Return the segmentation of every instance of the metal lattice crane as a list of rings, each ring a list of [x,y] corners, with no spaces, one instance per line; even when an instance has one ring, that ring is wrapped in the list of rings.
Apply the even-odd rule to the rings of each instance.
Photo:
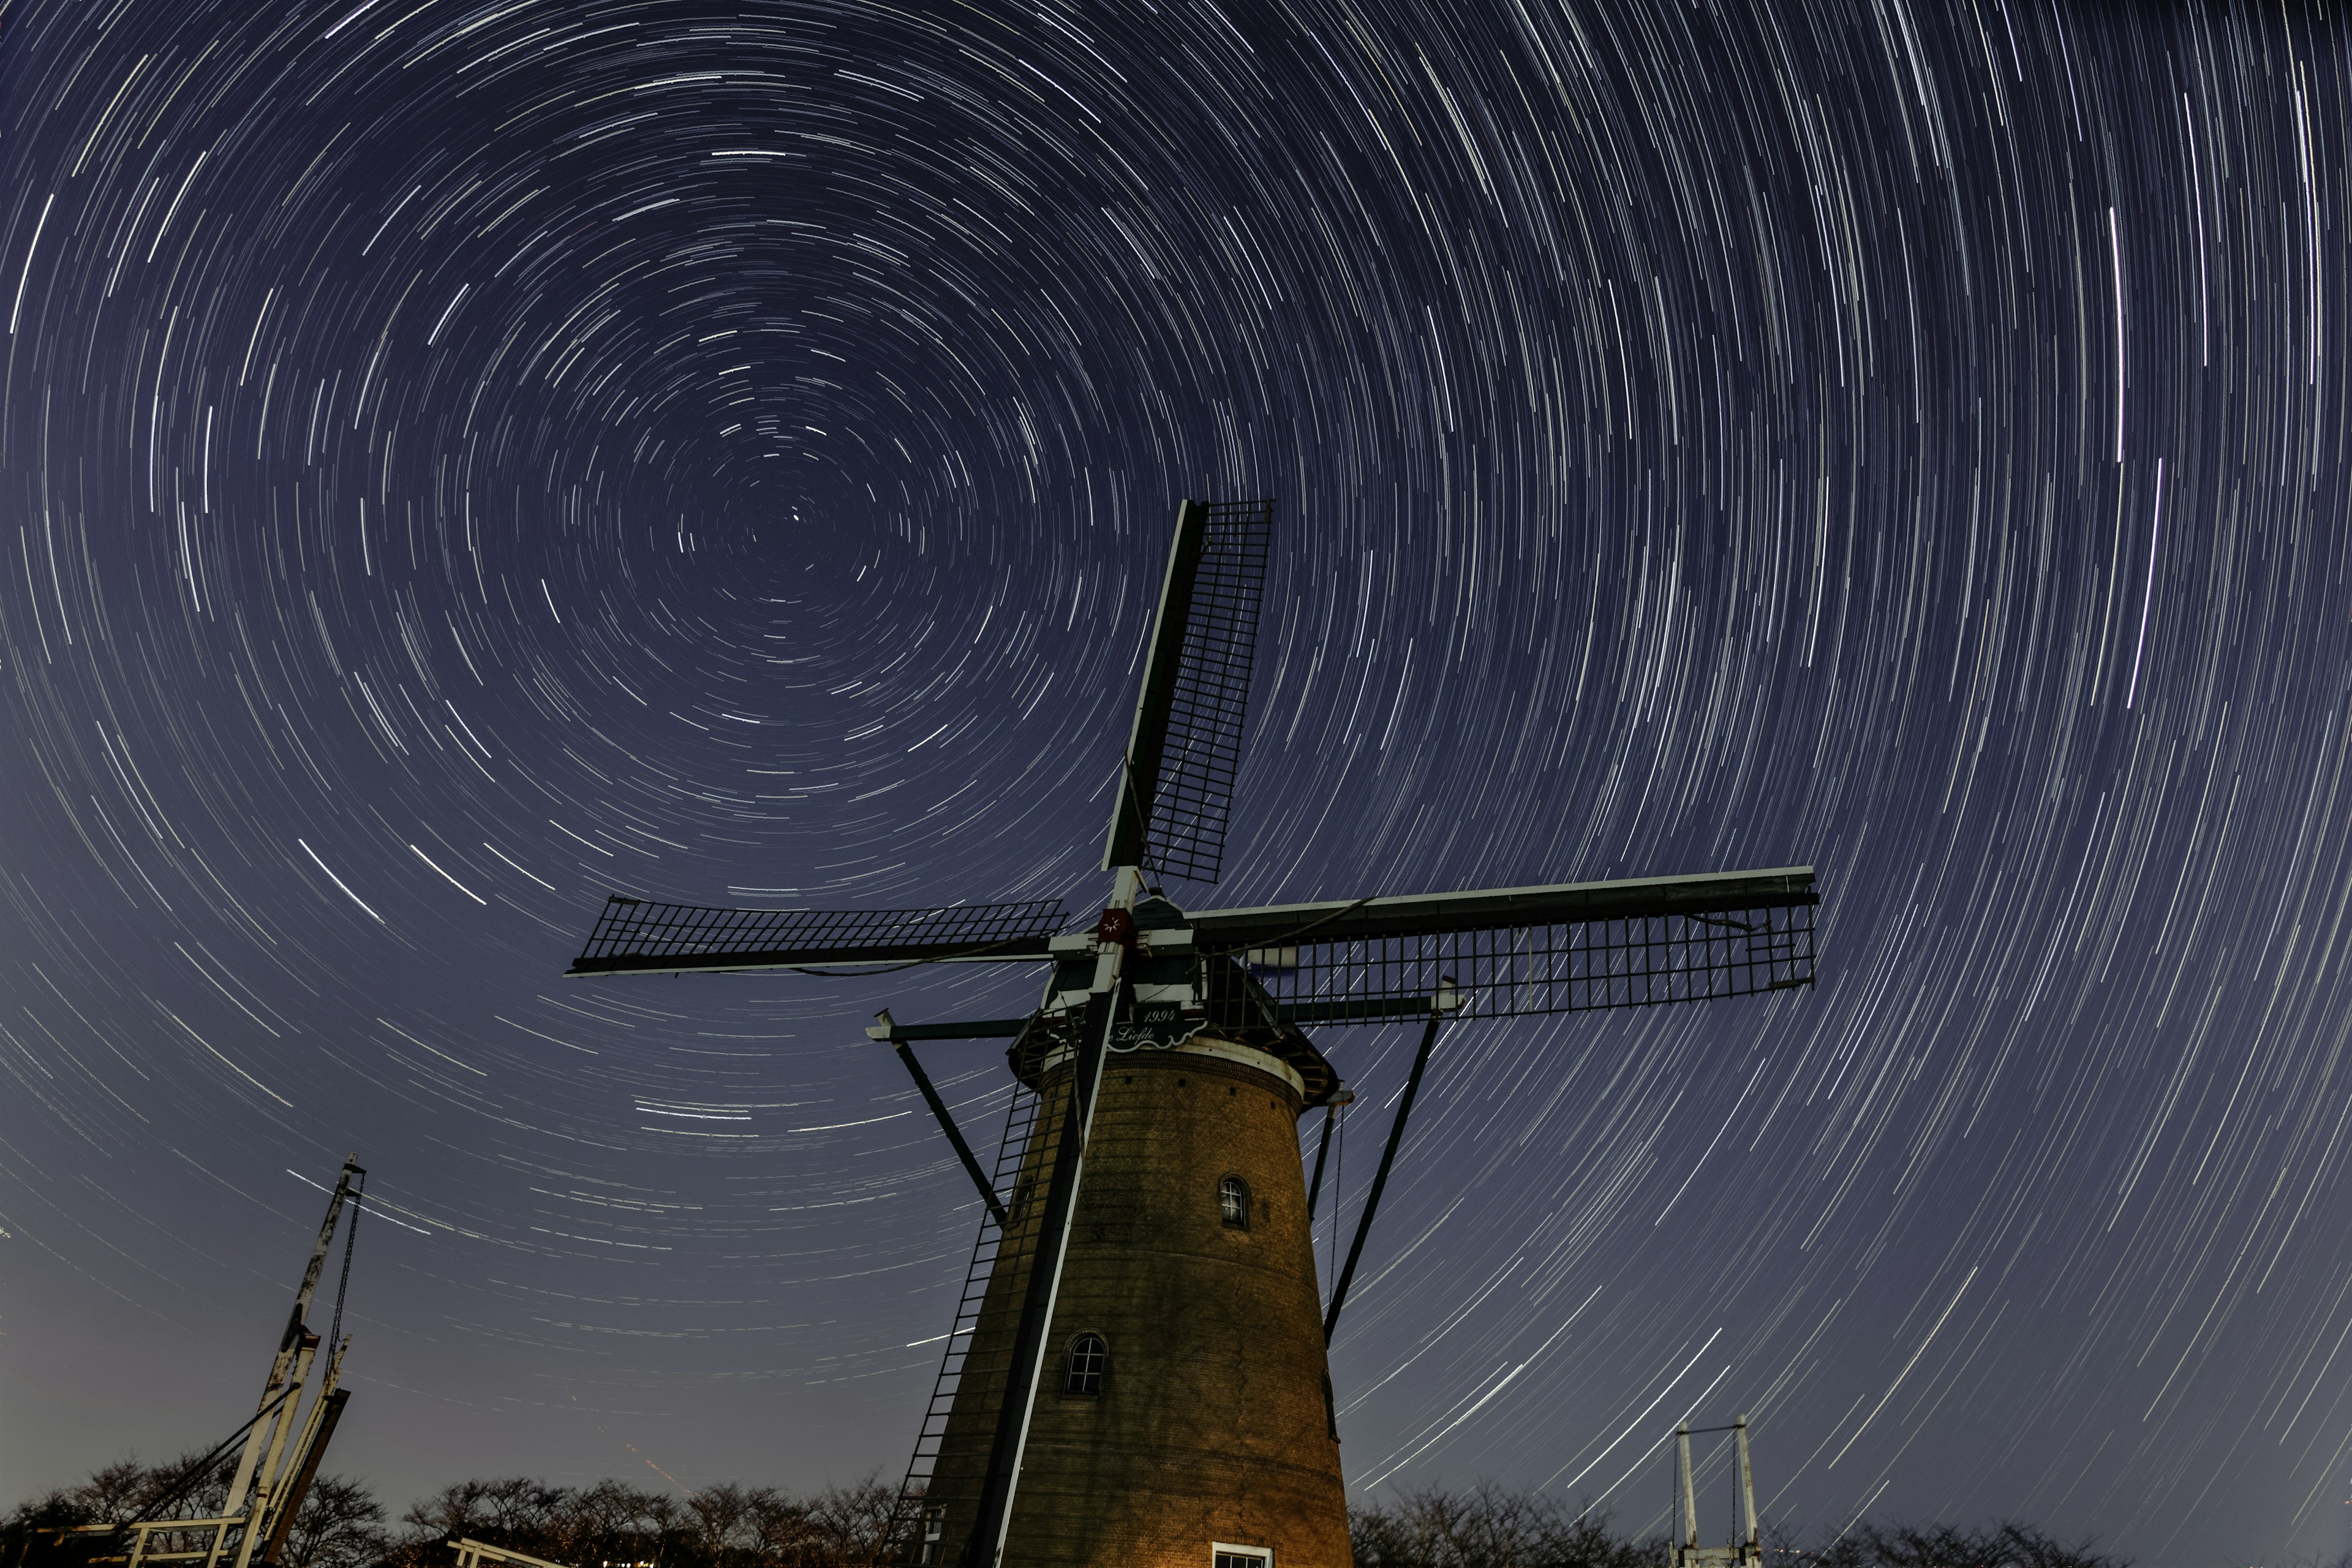
[[[1679,1512],[1679,1528],[1674,1531],[1673,1568],[1761,1568],[1762,1555],[1749,1457],[1748,1418],[1743,1414],[1729,1427],[1691,1429],[1686,1420],[1677,1424],[1676,1435],[1675,1497],[1669,1510],[1670,1518]],[[1730,1544],[1719,1547],[1701,1547],[1690,1439],[1693,1435],[1731,1432],[1735,1447],[1734,1506],[1738,1512],[1738,1531]]]
[[[130,1520],[73,1528],[59,1536],[82,1536],[82,1545],[103,1551],[121,1538],[120,1552],[86,1558],[92,1564],[202,1563],[202,1568],[276,1568],[351,1394],[339,1382],[350,1340],[340,1332],[365,1173],[353,1155],[342,1166],[272,1359],[256,1415],[228,1438],[184,1468]],[[346,1206],[352,1215],[333,1317],[324,1340],[309,1326],[309,1314],[331,1244]],[[213,1476],[242,1439],[220,1514],[202,1518],[177,1518],[173,1511]],[[326,1352],[324,1370],[306,1411],[300,1401],[322,1347]]]

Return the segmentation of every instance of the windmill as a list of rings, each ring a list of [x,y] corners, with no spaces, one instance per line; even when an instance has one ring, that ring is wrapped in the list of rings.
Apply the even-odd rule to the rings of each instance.
[[[867,1034],[894,1047],[980,1194],[984,1212],[963,1295],[900,1501],[908,1561],[946,1568],[1055,1563],[1245,1568],[1344,1568],[1350,1552],[1327,1352],[1440,1028],[1450,1019],[1574,1012],[1755,994],[1811,984],[1815,893],[1811,868],[1449,892],[1187,912],[1164,896],[1161,879],[1213,883],[1222,868],[1273,520],[1272,501],[1185,502],[1179,511],[1103,859],[1113,886],[1099,916],[1074,929],[1057,900],[863,912],[717,909],[609,899],[570,975],[800,969],[851,970],[935,962],[1051,965],[1038,1008],[1023,1018],[901,1025],[886,1010]],[[1307,1026],[1420,1021],[1421,1042],[1343,1268],[1324,1302],[1317,1283],[1298,1119],[1349,1096]],[[983,1169],[911,1049],[917,1041],[1003,1038],[1017,1085],[994,1173]]]

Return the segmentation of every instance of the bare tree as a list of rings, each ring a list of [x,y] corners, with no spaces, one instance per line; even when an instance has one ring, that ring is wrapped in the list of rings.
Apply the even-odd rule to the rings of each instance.
[[[860,1568],[890,1561],[888,1531],[897,1490],[870,1477],[803,1499],[728,1482],[685,1494],[643,1489],[612,1479],[572,1490],[519,1479],[457,1483],[411,1508],[404,1517],[410,1531],[390,1552],[393,1568],[447,1568],[445,1542],[464,1534],[578,1568]]]
[[[59,1539],[58,1531],[82,1525],[127,1522],[140,1519],[205,1519],[220,1517],[226,1507],[230,1459],[193,1451],[172,1462],[149,1468],[131,1457],[102,1468],[85,1480],[19,1504],[0,1528],[6,1541],[0,1561],[16,1568],[51,1558],[78,1563],[97,1543]],[[363,1568],[380,1559],[387,1546],[383,1510],[369,1488],[350,1479],[330,1477],[316,1480],[295,1518],[279,1568]]]
[[[877,1476],[873,1475],[845,1486],[830,1484],[811,1501],[810,1515],[823,1549],[832,1555],[811,1561],[807,1568],[854,1568],[888,1561],[890,1554],[889,1527],[897,1501],[897,1488],[883,1484]]]
[[[688,1497],[687,1507],[693,1521],[698,1548],[705,1560],[716,1568],[729,1568],[746,1554],[748,1529],[751,1509],[751,1494],[735,1483],[725,1483],[702,1489]]]
[[[404,1543],[416,1562],[415,1549],[427,1543],[436,1546],[448,1540],[467,1536],[538,1556],[551,1556],[561,1542],[562,1512],[573,1496],[568,1489],[522,1477],[455,1483],[410,1507],[402,1518],[412,1532]]]
[[[647,1548],[646,1492],[619,1480],[606,1479],[571,1493],[555,1528],[546,1539],[549,1550],[533,1553],[563,1563],[587,1565],[632,1563],[652,1559]]]
[[[1605,1514],[1569,1508],[1535,1493],[1514,1492],[1485,1484],[1465,1491],[1432,1488],[1354,1510],[1351,1524],[1356,1568],[1661,1568],[1671,1560],[1669,1543],[1663,1539],[1633,1540],[1614,1535]],[[1762,1531],[1766,1561],[1802,1568],[2130,1568],[2126,1560],[2096,1552],[2091,1540],[2069,1544],[2032,1526],[2012,1521],[1970,1529],[1940,1522],[1856,1526],[1808,1551],[1777,1521],[1767,1521]],[[2328,1568],[2352,1568],[2352,1552],[2342,1562]]]
[[[1660,1568],[1664,1542],[1624,1540],[1612,1533],[1608,1514],[1571,1508],[1538,1493],[1508,1491],[1488,1482],[1464,1493],[1432,1488],[1404,1494],[1391,1503],[1361,1506],[1351,1513],[1351,1537],[1357,1568]]]
[[[798,1555],[809,1549],[817,1528],[807,1503],[787,1497],[773,1489],[761,1489],[748,1495],[750,1540],[755,1558],[762,1563],[782,1563],[798,1561]]]
[[[2089,1538],[2070,1545],[2032,1526],[2010,1521],[1972,1530],[1939,1522],[1883,1526],[1863,1523],[1813,1555],[1819,1568],[2129,1568],[2128,1561],[2095,1552]]]
[[[385,1510],[369,1488],[346,1477],[318,1477],[298,1511],[279,1562],[281,1568],[364,1568],[381,1559],[386,1545]]]

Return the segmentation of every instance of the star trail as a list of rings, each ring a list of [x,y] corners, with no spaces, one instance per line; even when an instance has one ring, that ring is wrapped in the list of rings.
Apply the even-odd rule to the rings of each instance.
[[[120,1456],[208,1446],[245,1417],[330,1173],[350,1148],[370,1170],[341,1467],[404,1499],[468,1474],[815,1483],[905,1465],[980,1205],[867,1020],[1024,1012],[1027,973],[561,979],[607,893],[793,910],[1101,899],[1100,838],[1177,499],[1279,498],[1267,605],[1223,881],[1169,889],[1197,907],[1813,863],[1824,894],[1817,988],[1690,1008],[1461,1024],[1440,1045],[1332,1355],[1349,1481],[1366,1494],[1490,1476],[1663,1527],[1672,1426],[1751,1416],[1759,1505],[1806,1531],[1855,1518],[2027,1519],[2160,1564],[2332,1556],[2352,1543],[2352,552],[2346,547],[2347,30],[2320,10],[1817,0],[1785,7],[1542,0],[883,5],[733,0],[7,3],[0,5],[0,1471],[22,1496]],[[1343,1243],[1415,1038],[1397,1026],[1318,1034],[1360,1097],[1317,1244]],[[977,1142],[1001,1127],[1010,1082],[996,1047],[940,1042],[924,1059]],[[1717,1529],[1727,1456],[1701,1470]]]

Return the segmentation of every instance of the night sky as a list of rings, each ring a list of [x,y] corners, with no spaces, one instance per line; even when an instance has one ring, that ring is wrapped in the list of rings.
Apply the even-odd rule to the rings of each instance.
[[[0,1480],[6,1502],[120,1456],[209,1446],[248,1415],[334,1167],[353,1148],[372,1173],[352,1282],[353,1404],[330,1462],[407,1500],[472,1474],[814,1485],[904,1467],[980,1208],[899,1067],[860,1026],[1026,1010],[1027,971],[561,980],[606,892],[812,909],[1103,896],[1101,834],[1177,499],[1280,499],[1257,681],[1223,883],[1169,889],[1192,907],[1813,863],[1825,896],[1817,989],[1654,1012],[1464,1024],[1443,1041],[1333,1353],[1349,1480],[1365,1496],[1492,1477],[1663,1527],[1671,1426],[1753,1415],[1759,1502],[1793,1525],[2016,1516],[2166,1565],[2284,1559],[2352,1544],[2352,857],[2347,24],[2296,6],[1385,3],[873,5],[676,0],[14,0],[0,6]],[[1351,1225],[1415,1037],[1401,1026],[1318,1036],[1362,1098],[1347,1133],[1338,1218]],[[997,1047],[925,1047],[951,1103],[984,1145],[1007,1100]]]

